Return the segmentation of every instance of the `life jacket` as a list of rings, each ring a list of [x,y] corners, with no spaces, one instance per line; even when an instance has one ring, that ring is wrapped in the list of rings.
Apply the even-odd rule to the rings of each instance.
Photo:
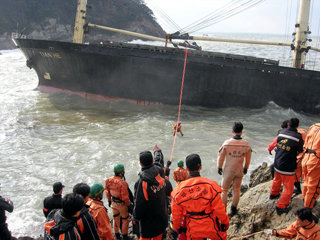
[[[310,164],[317,164],[320,160],[320,123],[319,123],[312,125],[309,129],[309,130],[305,139],[304,148],[304,156],[302,162],[303,165]]]
[[[105,181],[105,187],[106,195],[108,199],[108,201],[110,201],[118,203],[123,203],[127,206],[131,205],[130,204],[128,189],[128,186],[127,182],[120,177],[118,176],[114,176],[109,178]]]
[[[44,226],[45,228],[45,239],[54,240],[80,240],[81,238],[79,233],[76,227],[75,226],[75,221],[72,220],[66,217],[62,209],[55,209],[50,212]]]
[[[187,235],[186,233],[188,239],[199,238],[222,239],[226,239],[226,234],[221,232],[221,224],[229,225],[229,219],[225,210],[225,206],[222,201],[220,194],[222,190],[215,181],[200,176],[190,178],[180,183],[172,193],[172,212],[173,228],[179,230],[183,216],[186,216]]]
[[[181,183],[180,182],[185,180],[188,179],[189,175],[188,171],[185,169],[181,167],[177,168],[173,173],[173,178],[177,183]]]
[[[110,219],[109,219],[107,210],[103,204],[103,202],[98,200],[90,199],[87,203],[90,212],[97,225],[98,234],[99,234],[101,240],[112,240],[114,239],[111,228]]]
[[[319,240],[320,238],[320,226],[319,226],[313,222],[309,225],[304,227],[300,227],[297,223],[296,220],[294,223],[290,225],[287,229],[283,230],[273,230],[275,231],[274,235],[278,237],[291,239],[295,237],[298,240]]]

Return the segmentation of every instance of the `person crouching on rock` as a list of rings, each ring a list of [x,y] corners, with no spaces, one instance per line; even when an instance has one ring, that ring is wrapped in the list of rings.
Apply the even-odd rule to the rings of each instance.
[[[272,235],[281,238],[292,239],[294,238],[298,240],[306,240],[304,239],[313,240],[319,240],[320,238],[320,226],[318,226],[314,220],[314,217],[310,208],[302,208],[297,210],[295,214],[296,216],[296,221],[291,224],[287,229],[283,230],[268,229],[264,229],[264,233],[268,235]]]

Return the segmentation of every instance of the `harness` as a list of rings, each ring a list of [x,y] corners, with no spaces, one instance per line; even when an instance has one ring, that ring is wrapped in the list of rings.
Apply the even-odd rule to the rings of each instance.
[[[315,151],[311,149],[308,149],[308,147],[305,153],[311,154],[311,153],[315,155],[319,160],[320,158],[317,154],[316,151]]]
[[[208,213],[204,212],[206,211],[204,210],[200,212],[191,212],[187,211],[187,214],[191,216],[209,216],[213,211]]]
[[[116,203],[124,203],[124,201],[123,201],[119,198],[112,196],[111,195],[111,200]]]

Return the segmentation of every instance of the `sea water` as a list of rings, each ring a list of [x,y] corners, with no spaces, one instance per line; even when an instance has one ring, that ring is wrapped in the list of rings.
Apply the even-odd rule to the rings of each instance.
[[[36,237],[43,233],[43,224],[45,220],[42,210],[44,198],[52,194],[52,184],[60,180],[65,186],[63,194],[70,193],[76,183],[85,182],[90,185],[96,182],[104,183],[105,179],[113,175],[113,166],[118,163],[124,164],[127,180],[132,191],[140,168],[138,158],[140,152],[146,150],[152,151],[157,144],[163,151],[166,160],[170,159],[173,143],[172,126],[177,120],[178,106],[170,106],[158,105],[142,106],[122,101],[117,101],[105,103],[86,100],[78,97],[64,94],[46,94],[35,90],[38,80],[35,72],[26,67],[25,58],[19,50],[1,51],[0,60],[0,169],[1,196],[10,198],[14,204],[14,213],[7,213],[8,225],[14,236],[22,236],[27,235]],[[249,141],[253,150],[249,174],[244,177],[244,183],[248,183],[250,172],[264,162],[273,163],[273,156],[268,154],[267,145],[276,135],[282,121],[296,116],[301,122],[301,127],[308,129],[311,124],[319,121],[319,116],[302,114],[289,109],[282,108],[271,102],[265,107],[258,109],[234,108],[212,109],[198,107],[182,106],[181,113],[183,136],[178,135],[174,145],[172,171],[177,167],[176,163],[191,153],[198,153],[201,157],[203,166],[201,174],[218,182],[222,181],[221,176],[217,174],[217,152],[224,141],[232,136],[232,125],[234,121],[241,121],[244,125],[243,138]],[[259,57],[267,56],[275,60],[286,59],[278,47],[260,50],[255,47],[252,51]],[[205,43],[207,49],[233,52],[237,50],[244,54],[247,46],[228,46],[220,43],[213,45]],[[318,63],[313,65],[319,67],[319,58],[313,58]],[[174,187],[174,182],[170,176]]]

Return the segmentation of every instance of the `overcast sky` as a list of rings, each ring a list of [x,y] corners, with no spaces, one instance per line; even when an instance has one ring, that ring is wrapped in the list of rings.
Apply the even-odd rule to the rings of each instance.
[[[251,8],[232,17],[200,31],[201,33],[227,32],[234,33],[238,32],[251,33],[266,33],[279,34],[283,35],[287,34],[291,35],[294,30],[294,26],[297,20],[297,16],[299,8],[299,0],[266,0],[261,3]],[[192,23],[222,6],[230,2],[232,0],[144,0],[147,4],[154,12],[164,30],[171,33],[172,31],[177,30],[164,24],[161,20],[166,18],[159,17],[158,10],[160,8],[176,23],[182,28]],[[311,0],[310,21],[310,27],[313,36],[320,36],[320,0]]]

